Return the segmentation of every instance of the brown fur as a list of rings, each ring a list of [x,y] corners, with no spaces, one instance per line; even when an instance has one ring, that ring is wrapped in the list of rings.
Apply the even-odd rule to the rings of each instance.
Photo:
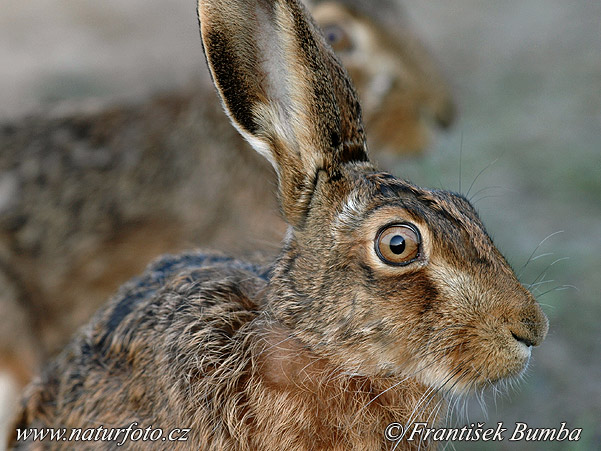
[[[273,195],[273,172],[264,160],[250,151],[225,118],[212,89],[196,83],[185,90],[157,96],[142,104],[122,106],[89,103],[66,107],[0,127],[0,290],[4,292],[0,308],[6,320],[0,326],[0,368],[11,371],[24,386],[45,359],[56,354],[80,325],[124,282],[142,271],[151,260],[161,254],[200,245],[210,245],[245,255],[258,249],[274,253],[285,230]],[[411,32],[396,36],[397,22],[393,28],[369,18],[375,11],[354,10],[361,5],[317,1],[313,7],[321,25],[344,30],[349,46],[340,48],[340,55],[358,85],[360,96],[369,107],[364,111],[368,129],[372,127],[371,118],[393,105],[385,98],[402,95],[403,107],[413,111],[411,116],[391,114],[390,130],[423,129],[428,117],[439,114],[428,106],[433,102],[453,109],[447,89],[422,48],[415,49],[416,39]],[[374,149],[385,148],[396,153],[424,151],[425,141],[417,147],[407,132],[404,139],[387,139],[387,132],[374,132]],[[388,91],[375,94],[370,87],[378,72],[373,70],[376,65],[370,58],[393,62],[379,74],[391,80]],[[413,61],[422,53],[427,57],[418,65]],[[398,63],[411,70],[397,71]],[[391,8],[385,1],[379,8]],[[365,34],[367,42],[358,39]]]
[[[182,250],[197,244],[213,244],[227,250],[250,254],[256,247],[268,250],[275,248],[285,229],[277,213],[277,205],[272,196],[273,186],[264,180],[274,177],[268,164],[245,148],[244,143],[225,120],[213,93],[160,97],[141,107],[115,108],[93,113],[31,119],[27,126],[6,132],[1,160],[7,174],[16,174],[19,189],[13,206],[1,215],[4,234],[0,236],[0,272],[6,273],[2,285],[4,296],[2,308],[14,305],[5,317],[14,319],[2,323],[0,335],[16,342],[22,356],[37,353],[35,359],[23,360],[33,373],[38,362],[57,353],[76,329],[126,280],[141,272],[150,261],[165,252]],[[231,146],[221,151],[217,135],[229,142]],[[215,141],[197,145],[211,135]],[[173,130],[174,122],[182,125]]]
[[[441,424],[445,398],[482,389],[521,374],[529,360],[531,346],[540,344],[547,333],[547,319],[530,293],[524,289],[490,239],[472,206],[461,196],[445,191],[423,189],[378,170],[368,161],[359,105],[347,75],[297,0],[212,0],[199,2],[201,34],[209,68],[232,122],[254,147],[272,162],[277,172],[282,209],[290,226],[280,257],[266,267],[216,254],[193,253],[164,257],[121,289],[26,391],[18,427],[123,427],[133,421],[166,429],[190,427],[190,442],[172,444],[185,449],[273,450],[286,449],[388,449],[383,431],[390,422]],[[406,224],[422,237],[416,258],[395,266],[379,258],[374,248],[380,230],[391,224]],[[397,449],[433,448],[434,443],[409,442],[404,436]]]

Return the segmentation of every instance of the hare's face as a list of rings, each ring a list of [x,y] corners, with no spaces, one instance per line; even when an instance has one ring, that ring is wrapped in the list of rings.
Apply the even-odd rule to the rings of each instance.
[[[328,350],[335,349],[333,357],[350,371],[365,374],[385,374],[403,377],[414,376],[427,385],[459,392],[483,387],[509,377],[519,376],[529,361],[531,346],[540,344],[547,332],[547,319],[529,292],[523,288],[502,256],[494,246],[472,206],[461,196],[445,191],[425,190],[385,174],[374,173],[357,177],[353,187],[344,193],[328,185],[324,198],[343,199],[331,217],[308,217],[306,229],[311,231],[297,233],[291,244],[289,268],[296,292],[307,294],[306,302],[312,305],[311,318],[295,315],[296,325],[309,331],[306,335]],[[319,249],[314,255],[304,252],[304,248]]]
[[[405,30],[404,34],[392,34],[363,14],[352,10],[337,2],[323,2],[311,9],[318,25],[348,71],[360,97],[369,140],[372,147],[398,153],[410,153],[423,151],[428,144],[431,122],[446,128],[454,121],[455,109],[449,90],[437,71],[431,58],[415,36]]]

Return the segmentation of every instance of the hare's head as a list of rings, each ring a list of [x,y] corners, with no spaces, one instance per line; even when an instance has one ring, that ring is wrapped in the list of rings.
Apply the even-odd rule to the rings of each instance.
[[[387,1],[363,3],[369,6],[361,6],[361,1],[344,0],[340,1],[312,1],[311,12],[329,44],[333,47],[353,82],[361,100],[369,142],[372,147],[394,153],[419,153],[427,148],[433,126],[447,127],[453,122],[455,115],[455,106],[449,89],[434,61],[417,36],[403,20],[403,14],[398,9],[398,2]],[[387,14],[374,14],[374,9],[379,12],[384,9],[395,17],[394,30],[381,17]]]
[[[273,164],[278,174],[281,209],[291,227],[283,251],[275,265],[267,292],[267,306],[275,321],[306,346],[350,372],[375,376],[413,377],[428,385],[462,392],[520,374],[529,360],[531,347],[542,342],[547,330],[547,319],[529,292],[522,287],[504,258],[494,246],[471,204],[462,196],[445,191],[423,189],[377,170],[368,160],[359,102],[347,75],[301,4],[295,0],[201,0],[198,7],[206,59],[226,110],[240,133]]]

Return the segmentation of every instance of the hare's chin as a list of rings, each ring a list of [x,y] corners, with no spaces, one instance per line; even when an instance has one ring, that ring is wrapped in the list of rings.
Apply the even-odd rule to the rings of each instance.
[[[519,356],[525,359],[525,365],[527,365],[531,355],[532,346],[526,344],[520,341],[516,343],[516,350]]]
[[[517,343],[511,353],[502,359],[506,363],[498,362],[496,368],[487,370],[490,366],[485,363],[480,367],[467,365],[463,369],[456,366],[451,369],[446,367],[434,368],[428,368],[421,371],[418,377],[423,384],[454,396],[460,396],[469,395],[481,390],[494,387],[512,380],[520,379],[524,374],[529,364],[531,353],[531,347],[521,343]]]
[[[531,355],[531,347],[521,343],[516,343],[516,352],[513,358],[509,360],[506,366],[501,367],[496,375],[491,375],[484,381],[484,385],[488,386],[495,385],[509,381],[519,379],[524,375],[529,364]]]

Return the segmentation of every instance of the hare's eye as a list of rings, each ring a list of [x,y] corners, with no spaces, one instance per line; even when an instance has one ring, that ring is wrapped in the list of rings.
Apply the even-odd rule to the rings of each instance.
[[[333,24],[323,26],[323,33],[329,45],[337,52],[347,51],[352,48],[352,43],[350,38],[343,28],[337,25]]]
[[[407,265],[418,258],[420,253],[420,245],[421,241],[419,232],[415,226],[408,224],[394,224],[381,229],[376,237],[375,244],[375,250],[379,258],[385,263],[390,265],[401,266]]]

